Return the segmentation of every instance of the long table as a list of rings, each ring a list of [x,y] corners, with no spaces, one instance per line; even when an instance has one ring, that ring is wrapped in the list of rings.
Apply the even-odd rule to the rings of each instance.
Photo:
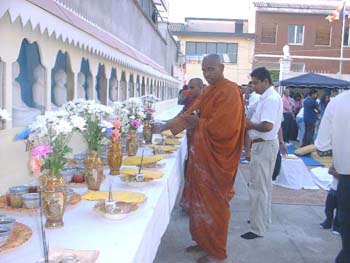
[[[165,176],[142,188],[132,188],[123,184],[117,176],[108,176],[101,186],[101,190],[108,190],[110,183],[114,190],[123,190],[141,192],[147,196],[146,202],[137,210],[121,221],[110,221],[92,210],[96,202],[82,200],[74,206],[66,209],[64,216],[64,227],[59,229],[45,230],[50,248],[63,248],[83,250],[100,250],[100,255],[97,262],[102,263],[151,263],[154,259],[163,234],[167,227],[180,185],[183,173],[183,166],[187,151],[186,135],[184,136],[178,150],[160,162],[166,165],[160,171],[164,172]],[[40,224],[39,215],[12,213],[5,211],[6,215],[15,217],[17,221],[28,225],[33,231],[33,235],[29,241],[14,249],[0,254],[0,262],[9,263],[24,263],[35,262],[44,257],[41,243]],[[88,188],[74,188],[82,195]],[[145,154],[151,149],[146,149]]]

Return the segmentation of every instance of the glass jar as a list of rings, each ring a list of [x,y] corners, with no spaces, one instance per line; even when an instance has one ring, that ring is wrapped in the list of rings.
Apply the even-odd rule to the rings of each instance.
[[[20,208],[24,205],[23,204],[22,194],[18,193],[10,193],[10,206],[13,208]]]

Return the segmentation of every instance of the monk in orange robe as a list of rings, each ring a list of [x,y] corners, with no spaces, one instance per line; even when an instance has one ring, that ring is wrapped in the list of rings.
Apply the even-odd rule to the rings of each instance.
[[[196,99],[184,113],[162,125],[155,125],[152,130],[156,133],[168,129],[175,135],[187,128],[193,128],[187,166],[188,186],[190,192],[189,205],[190,231],[193,239],[201,249],[207,252],[208,256],[201,258],[196,262],[224,262],[227,257],[226,247],[230,214],[230,208],[229,203],[233,196],[233,187],[243,145],[245,125],[245,114],[243,100],[238,85],[224,78],[223,73],[224,67],[218,55],[214,54],[204,57],[202,64],[202,70],[205,78],[210,84],[203,94]],[[193,111],[199,114],[192,115]]]

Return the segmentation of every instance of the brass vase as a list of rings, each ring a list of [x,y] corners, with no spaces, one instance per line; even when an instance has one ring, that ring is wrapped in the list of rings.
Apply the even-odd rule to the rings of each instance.
[[[101,183],[103,179],[103,170],[104,166],[102,161],[101,160],[97,155],[97,151],[91,151],[87,156],[85,160],[85,179],[89,190],[98,191],[100,187]]]
[[[66,196],[64,180],[61,176],[57,177],[50,174],[50,172],[48,172],[40,178],[41,186],[42,184],[41,198],[41,202],[43,211],[45,215],[46,219],[45,227],[52,229],[56,228],[60,228],[64,226],[63,218],[65,207]]]
[[[129,133],[129,137],[127,143],[127,148],[128,156],[135,156],[137,153],[138,148],[138,144],[136,130],[130,130]]]
[[[145,144],[151,144],[152,142],[152,135],[151,126],[149,122],[150,121],[145,121],[143,127],[143,134],[145,142]]]
[[[108,153],[108,162],[110,169],[110,175],[119,175],[120,173],[120,169],[122,162],[122,148],[119,140],[115,140],[115,141],[112,140],[110,144],[110,145]]]

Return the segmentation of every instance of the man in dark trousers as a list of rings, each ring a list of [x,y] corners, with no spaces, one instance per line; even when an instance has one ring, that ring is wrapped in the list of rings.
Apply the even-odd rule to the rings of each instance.
[[[318,93],[316,89],[312,89],[309,93],[309,95],[304,101],[304,117],[305,131],[303,141],[303,145],[301,146],[306,146],[312,144],[315,131],[315,128],[319,113],[319,106],[316,100],[318,96]]]

